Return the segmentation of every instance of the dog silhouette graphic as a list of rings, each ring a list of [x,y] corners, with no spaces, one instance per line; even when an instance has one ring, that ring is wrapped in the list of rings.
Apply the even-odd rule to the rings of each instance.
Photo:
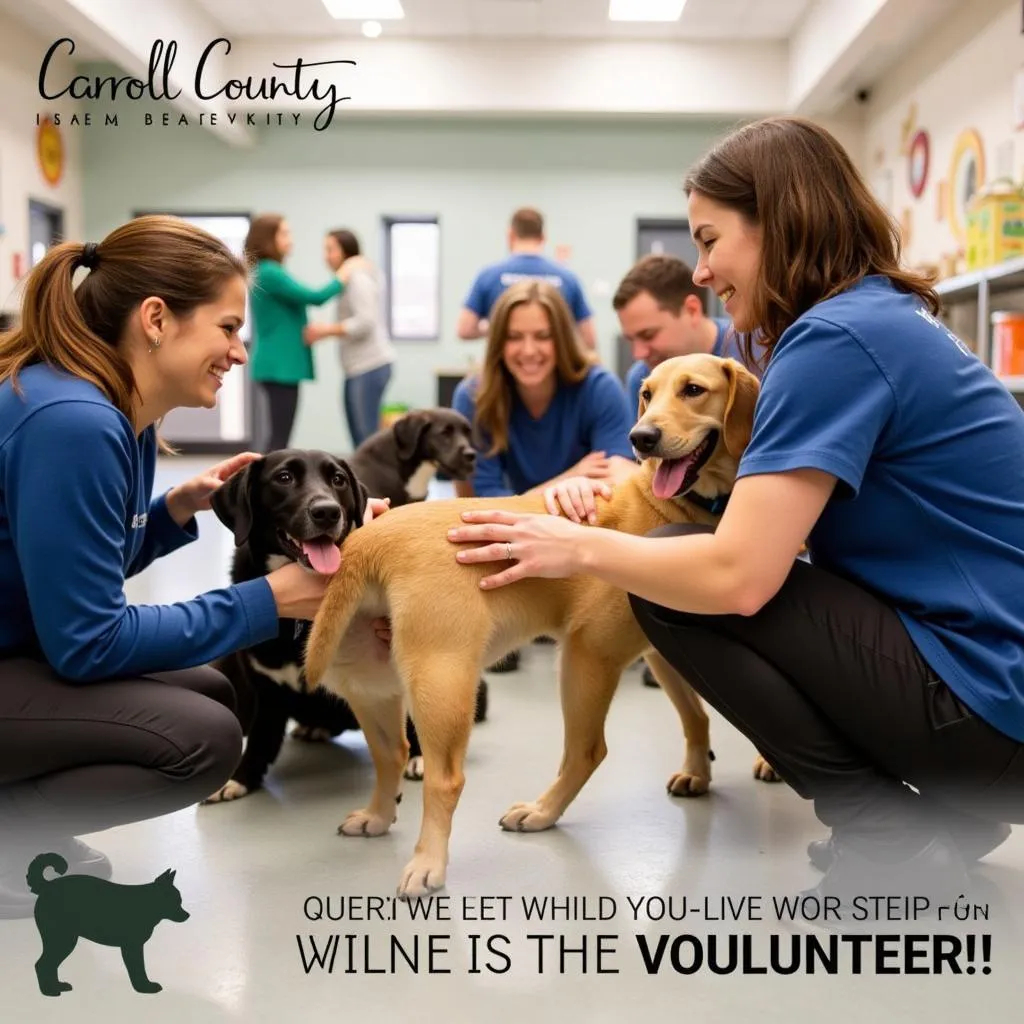
[[[33,859],[25,876],[30,890],[37,895],[34,916],[42,944],[42,953],[34,965],[40,990],[45,996],[58,996],[73,989],[71,985],[59,979],[59,969],[82,937],[106,946],[119,947],[132,987],[139,993],[151,994],[161,991],[162,986],[147,977],[143,949],[161,920],[184,922],[191,916],[182,906],[182,897],[174,883],[175,871],[169,869],[148,884],[124,885],[85,875],[68,875],[66,859],[55,853],[43,853]],[[59,877],[45,878],[46,868],[53,868]]]

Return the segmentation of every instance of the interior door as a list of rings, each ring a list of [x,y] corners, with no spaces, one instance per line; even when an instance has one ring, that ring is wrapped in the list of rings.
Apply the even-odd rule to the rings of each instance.
[[[636,260],[650,254],[665,254],[679,257],[692,269],[696,266],[698,255],[696,246],[690,235],[688,219],[646,219],[642,218],[637,220],[636,241]],[[617,371],[623,379],[633,361],[629,344],[620,335],[617,347]],[[705,312],[712,316],[721,315],[721,305],[717,297],[711,289],[703,289],[703,304]]]

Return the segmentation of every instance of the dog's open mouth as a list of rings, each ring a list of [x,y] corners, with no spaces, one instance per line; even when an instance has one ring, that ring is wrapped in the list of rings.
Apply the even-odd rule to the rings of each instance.
[[[656,469],[652,484],[652,490],[656,498],[665,500],[682,495],[696,483],[700,471],[712,454],[718,441],[718,431],[711,430],[706,436],[703,441],[683,457],[676,459],[663,459]]]
[[[341,557],[338,540],[327,534],[300,540],[282,531],[278,531],[278,538],[284,551],[296,561],[321,574],[330,575],[336,572],[340,566]]]

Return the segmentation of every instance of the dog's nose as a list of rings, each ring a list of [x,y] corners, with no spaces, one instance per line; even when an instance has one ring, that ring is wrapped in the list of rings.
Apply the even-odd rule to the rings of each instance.
[[[317,526],[328,528],[337,525],[341,517],[341,507],[335,502],[324,501],[312,504],[309,508],[309,516]]]
[[[639,452],[646,454],[652,453],[662,439],[662,431],[658,426],[640,425],[633,429],[629,436],[632,445]]]
[[[463,452],[463,458],[471,465],[475,464],[477,457],[477,453],[474,449],[470,449]]]

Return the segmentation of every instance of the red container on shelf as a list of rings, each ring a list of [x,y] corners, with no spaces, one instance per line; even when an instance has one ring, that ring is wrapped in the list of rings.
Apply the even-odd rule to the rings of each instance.
[[[992,329],[993,367],[999,376],[1024,376],[1024,311],[996,311],[991,314]]]

